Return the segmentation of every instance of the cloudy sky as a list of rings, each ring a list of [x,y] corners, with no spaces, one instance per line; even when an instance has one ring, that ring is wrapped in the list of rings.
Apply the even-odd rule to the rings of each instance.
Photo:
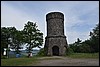
[[[28,21],[37,22],[38,28],[39,29],[43,32],[44,36],[44,40],[45,42],[45,38],[47,34],[46,28],[47,30],[46,23],[46,15],[47,13],[55,11],[64,13],[64,31],[66,32],[64,32],[67,37],[67,40],[68,44],[73,43],[75,42],[77,38],[79,38],[83,41],[89,38],[89,32],[95,27],[98,22],[99,24],[99,1],[1,1],[1,27],[9,27],[13,26],[17,28],[18,30],[22,30],[24,27],[24,26],[27,22]]]

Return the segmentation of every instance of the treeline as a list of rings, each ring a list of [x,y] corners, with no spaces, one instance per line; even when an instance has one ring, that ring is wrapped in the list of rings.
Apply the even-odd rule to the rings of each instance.
[[[73,52],[78,53],[92,53],[99,52],[99,23],[98,23],[95,28],[94,28],[92,32],[90,32],[90,36],[89,34],[90,38],[82,42],[83,41],[78,38],[77,37],[77,41],[72,44],[69,44],[69,45],[68,49]]]
[[[20,54],[20,50],[18,50],[24,48],[22,46],[26,44],[28,45],[26,45],[27,47],[26,48],[29,54],[32,50],[32,48],[37,47],[38,47],[42,46],[43,42],[43,33],[39,31],[41,30],[37,29],[38,26],[36,25],[37,24],[29,21],[28,20],[27,24],[24,25],[24,29],[22,30],[18,30],[14,27],[1,27],[1,54],[2,56],[4,52],[4,48],[8,49],[7,50],[7,54],[10,49],[14,49],[16,53],[16,54]]]

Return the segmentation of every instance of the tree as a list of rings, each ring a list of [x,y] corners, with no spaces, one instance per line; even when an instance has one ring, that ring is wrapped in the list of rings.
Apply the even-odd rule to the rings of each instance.
[[[90,45],[92,49],[92,52],[99,52],[99,22],[93,30],[93,32],[90,32],[90,39],[91,45]]]
[[[81,41],[78,37],[77,40],[74,44],[73,42],[73,45],[70,47],[72,47],[74,52],[80,52],[79,46],[80,48],[81,43],[82,39]]]
[[[89,39],[88,39],[84,41],[83,41],[81,46],[80,47],[81,52],[90,53],[92,52],[92,49],[90,45],[91,45],[91,43]]]
[[[5,27],[2,27],[1,30],[1,53],[3,56],[4,48],[8,48],[9,40],[8,40],[10,36],[9,35],[9,29]]]
[[[82,40],[81,41],[78,37],[76,43],[75,41],[76,45],[80,45],[80,44]]]
[[[20,31],[19,31],[14,27],[9,27],[5,28],[7,27],[2,27],[1,30],[1,46],[2,54],[3,56],[4,48],[8,49],[12,48],[10,49],[15,49],[15,52],[18,53],[20,52],[19,49],[22,49],[20,48],[23,42],[22,41],[22,37],[23,39],[22,34],[24,34]],[[7,46],[10,45],[10,47]],[[8,50],[7,53],[8,55]]]
[[[78,40],[74,43],[70,45],[70,48],[72,48],[74,52],[78,52],[87,53],[85,52],[90,53],[91,51],[91,53],[95,52],[99,52],[99,24],[97,24],[95,28],[94,28],[92,32],[90,32],[90,39],[86,40],[82,42],[81,41],[78,37],[77,39]]]
[[[43,33],[39,32],[41,31],[37,29],[37,27],[36,23],[35,23],[28,21],[27,25],[26,23],[23,30],[24,36],[24,41],[27,45],[28,54],[29,52],[30,54],[32,50],[33,49],[31,48],[38,47],[42,46],[43,42]]]
[[[12,49],[15,49],[15,52],[18,54],[20,54],[20,50],[18,50],[23,48],[21,46],[24,44],[23,39],[23,32],[22,31],[14,30],[15,31],[11,32],[12,41],[11,46]]]

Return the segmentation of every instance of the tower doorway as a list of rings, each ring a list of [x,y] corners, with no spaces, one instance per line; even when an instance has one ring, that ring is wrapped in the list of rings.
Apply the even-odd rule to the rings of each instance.
[[[52,54],[55,56],[59,56],[59,47],[55,46],[52,48]]]

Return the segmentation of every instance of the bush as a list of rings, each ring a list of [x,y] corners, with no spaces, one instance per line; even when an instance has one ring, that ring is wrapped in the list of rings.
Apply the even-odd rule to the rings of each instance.
[[[7,59],[7,56],[5,56],[1,55],[1,59]]]
[[[37,55],[38,56],[45,56],[45,52],[44,48],[41,48]]]
[[[74,53],[73,49],[69,47],[68,46],[66,53],[66,55],[70,55],[70,54]]]

